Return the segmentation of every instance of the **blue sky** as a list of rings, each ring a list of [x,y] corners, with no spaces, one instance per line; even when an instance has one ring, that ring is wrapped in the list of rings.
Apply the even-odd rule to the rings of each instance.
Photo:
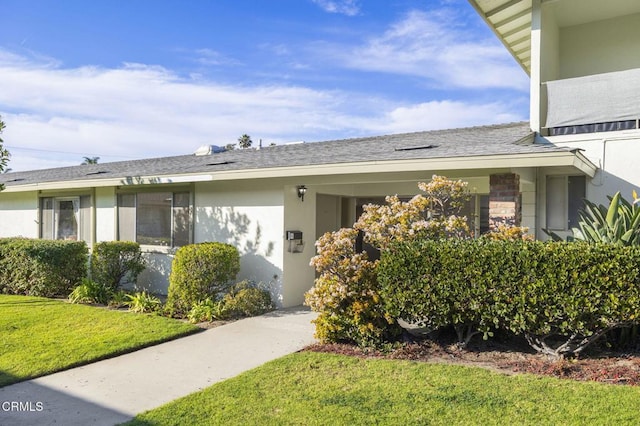
[[[150,0],[121,1],[113,0],[3,0],[0,30],[0,113],[7,127],[2,136],[12,156],[9,166],[14,171],[79,164],[85,156],[100,157],[100,162],[188,154],[205,144],[226,145],[245,133],[265,144],[324,140],[508,122],[528,119],[528,78],[466,0],[194,0],[190,1]]]

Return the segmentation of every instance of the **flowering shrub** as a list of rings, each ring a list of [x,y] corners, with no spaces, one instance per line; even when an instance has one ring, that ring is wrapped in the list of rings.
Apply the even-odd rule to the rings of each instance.
[[[385,197],[386,205],[371,204],[363,206],[364,212],[353,227],[364,233],[364,241],[381,250],[387,247],[391,241],[401,241],[418,238],[438,239],[454,237],[465,238],[471,235],[466,217],[458,215],[470,197],[467,191],[467,183],[459,180],[453,181],[441,176],[434,175],[429,183],[419,183],[418,188],[425,193],[416,195],[412,199],[406,202],[401,201],[397,195]]]
[[[393,319],[385,313],[377,291],[376,262],[369,261],[366,253],[355,253],[355,240],[359,231],[349,228],[344,228],[338,231],[324,234],[316,243],[318,254],[310,262],[320,273],[313,288],[305,295],[305,303],[320,314],[316,320],[316,337],[322,341],[328,342],[351,341],[364,346],[378,344],[397,335],[400,329]]]
[[[497,228],[484,235],[484,237],[491,240],[502,241],[517,241],[521,240],[532,241],[534,240],[533,236],[528,234],[529,228],[525,227],[513,226],[503,224],[499,224]]]
[[[397,196],[386,197],[386,205],[369,204],[363,207],[364,212],[352,228],[346,228],[323,235],[316,243],[317,254],[310,263],[319,273],[314,286],[305,296],[305,303],[320,314],[316,320],[316,337],[325,342],[351,341],[361,345],[376,345],[397,337],[402,330],[392,316],[388,314],[380,297],[377,276],[378,261],[371,261],[365,252],[356,253],[355,249],[357,236],[361,233],[365,242],[382,251],[386,249],[392,241],[401,241],[417,239],[465,238],[471,235],[466,217],[457,216],[469,198],[465,182],[452,180],[434,175],[431,182],[417,185],[425,193],[414,196],[411,200],[404,202]]]

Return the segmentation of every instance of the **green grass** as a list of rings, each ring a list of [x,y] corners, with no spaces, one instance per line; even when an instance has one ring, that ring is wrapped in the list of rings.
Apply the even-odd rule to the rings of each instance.
[[[47,374],[130,351],[198,331],[197,327],[164,317],[129,313],[82,305],[69,304],[64,301],[32,297],[0,295],[0,386]]]
[[[263,366],[138,416],[127,425],[416,425],[566,424],[639,424],[640,388],[625,386],[563,380],[526,375],[506,376],[478,368],[388,360],[361,359],[338,355],[314,353],[297,353],[269,363]]]

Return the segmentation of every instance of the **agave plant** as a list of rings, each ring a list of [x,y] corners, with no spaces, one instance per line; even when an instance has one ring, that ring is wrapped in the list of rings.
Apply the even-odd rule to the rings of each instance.
[[[574,239],[590,242],[603,242],[627,246],[640,244],[640,207],[636,204],[640,202],[634,190],[634,202],[631,203],[624,199],[618,191],[613,197],[608,197],[610,202],[608,207],[601,204],[597,205],[589,200],[584,200],[584,205],[579,214],[578,228],[572,228]],[[561,239],[558,235],[544,230],[554,239]]]

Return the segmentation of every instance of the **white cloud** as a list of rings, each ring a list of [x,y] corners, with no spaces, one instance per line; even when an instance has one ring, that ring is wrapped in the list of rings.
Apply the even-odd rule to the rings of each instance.
[[[383,34],[371,37],[364,44],[345,51],[344,46],[327,46],[322,53],[339,58],[346,67],[361,70],[416,76],[426,79],[434,86],[445,88],[467,88],[471,89],[500,88],[516,89],[525,93],[528,89],[528,78],[504,48],[494,38],[476,39],[477,34],[460,25],[459,20],[464,19],[462,12],[449,9],[440,9],[432,12],[414,11],[410,12],[401,20],[390,26]]]
[[[316,4],[326,11],[326,12],[343,14],[349,16],[353,16],[357,15],[360,11],[360,7],[357,0],[311,0]]]
[[[443,101],[434,101],[396,108],[386,114],[387,120],[383,129],[394,133],[436,129],[442,129],[513,122],[520,121],[526,118],[514,112],[514,108],[500,102],[485,104],[471,104],[463,102],[447,100]]]
[[[229,57],[217,51],[211,49],[205,48],[195,50],[195,56],[194,61],[202,65],[208,66],[231,65],[236,65],[241,63],[235,59]]]
[[[79,164],[84,156],[100,156],[102,162],[133,158],[147,158],[191,153],[202,144],[223,145],[236,142],[239,135],[247,133],[255,140],[263,139],[265,144],[299,140],[309,141],[407,131],[414,131],[474,124],[485,124],[522,119],[509,112],[513,106],[494,102],[486,105],[447,101],[431,102],[409,105],[386,99],[338,91],[322,91],[299,86],[271,85],[224,85],[200,77],[195,79],[182,77],[165,68],[140,64],[128,64],[114,69],[95,67],[61,68],[48,60],[42,63],[0,50],[0,80],[4,86],[0,93],[0,113],[7,126],[2,136],[13,155],[9,165],[14,171],[66,165]]]

